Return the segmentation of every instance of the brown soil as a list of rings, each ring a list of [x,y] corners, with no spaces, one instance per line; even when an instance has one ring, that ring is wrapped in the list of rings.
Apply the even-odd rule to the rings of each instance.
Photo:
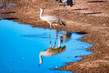
[[[83,59],[77,62],[68,63],[66,66],[62,66],[62,68],[57,70],[65,70],[74,72],[87,73],[109,73],[109,1],[107,0],[75,0],[75,5],[72,7],[67,6],[66,16],[64,16],[64,10],[63,6],[61,6],[59,11],[58,12],[58,8],[57,4],[54,4],[54,1],[56,0],[13,0],[13,1],[9,3],[12,3],[17,4],[9,9],[2,9],[2,18],[6,18],[11,20],[21,22],[21,23],[34,25],[36,27],[40,27],[49,28],[49,27],[48,23],[44,22],[41,19],[40,21],[39,15],[40,11],[39,6],[40,6],[45,9],[44,15],[53,15],[57,16],[66,20],[67,24],[67,26],[56,26],[57,29],[65,30],[74,32],[78,32],[81,33],[85,32],[88,34],[84,34],[87,36],[85,37],[80,40],[87,42],[91,44],[93,44],[95,45],[87,50],[88,51],[92,51],[93,53],[92,55],[84,56],[83,55]]]

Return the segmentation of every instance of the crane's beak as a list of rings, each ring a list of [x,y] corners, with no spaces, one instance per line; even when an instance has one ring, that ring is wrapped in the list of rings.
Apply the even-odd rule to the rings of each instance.
[[[40,8],[41,9],[42,9],[41,5]]]
[[[40,67],[42,63],[39,63],[38,66]]]
[[[38,64],[38,67],[40,67],[40,64]]]

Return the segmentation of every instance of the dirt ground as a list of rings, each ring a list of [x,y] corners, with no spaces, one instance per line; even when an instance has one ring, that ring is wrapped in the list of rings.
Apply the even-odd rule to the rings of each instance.
[[[40,5],[44,10],[45,11],[43,15],[53,15],[66,20],[67,26],[56,26],[57,29],[65,30],[75,32],[79,32],[77,33],[82,34],[86,35],[87,36],[83,38],[80,40],[87,42],[91,44],[95,44],[90,48],[86,51],[92,51],[93,53],[92,55],[84,56],[83,55],[83,59],[77,62],[71,62],[59,69],[57,70],[65,70],[74,72],[87,73],[109,73],[109,0],[74,0],[74,4],[73,7],[67,6],[66,10],[66,14],[64,17],[64,10],[63,6],[60,6],[60,8],[58,8],[58,4],[54,2],[56,1],[54,0],[14,0],[10,2],[7,3],[12,3],[17,5],[11,6],[11,8],[2,8],[1,12],[2,16],[2,18],[11,20],[26,24],[34,25],[36,27],[40,27],[49,28],[50,26],[45,22],[41,20],[39,16],[40,12],[40,7],[39,9]]]

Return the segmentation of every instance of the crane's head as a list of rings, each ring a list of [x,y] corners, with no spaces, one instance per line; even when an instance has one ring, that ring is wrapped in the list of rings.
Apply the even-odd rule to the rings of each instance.
[[[43,10],[41,6],[40,5],[40,10]]]
[[[42,9],[41,5],[40,8],[41,9]]]
[[[39,64],[40,66],[43,62],[42,56],[43,54],[43,52],[44,51],[40,52],[39,57],[40,61]]]
[[[42,12],[45,11],[41,8],[43,7],[40,7],[40,11]]]

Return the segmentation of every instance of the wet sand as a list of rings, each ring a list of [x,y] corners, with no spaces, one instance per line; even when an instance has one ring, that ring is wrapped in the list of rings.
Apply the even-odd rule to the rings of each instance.
[[[65,70],[74,72],[87,73],[109,73],[109,7],[109,2],[108,2],[105,0],[80,0],[73,2],[76,4],[72,7],[69,7],[68,5],[66,12],[66,16],[64,16],[64,9],[62,5],[60,8],[60,10],[58,10],[58,7],[56,3],[55,5],[53,0],[18,0],[14,0],[11,2],[7,2],[9,3],[13,3],[17,5],[10,7],[12,8],[3,8],[1,12],[2,14],[2,18],[11,20],[26,24],[34,25],[34,27],[38,27],[49,28],[50,26],[45,22],[41,20],[40,20],[39,16],[40,12],[39,6],[40,6],[45,9],[44,15],[53,15],[57,16],[66,20],[67,24],[67,26],[56,26],[57,29],[65,30],[69,31],[76,32],[79,34],[83,34],[87,36],[83,38],[80,40],[87,42],[91,44],[95,44],[90,48],[86,51],[92,51],[93,53],[92,55],[84,56],[83,55],[83,59],[77,62],[68,63],[66,66],[62,66],[62,68],[57,70]]]

